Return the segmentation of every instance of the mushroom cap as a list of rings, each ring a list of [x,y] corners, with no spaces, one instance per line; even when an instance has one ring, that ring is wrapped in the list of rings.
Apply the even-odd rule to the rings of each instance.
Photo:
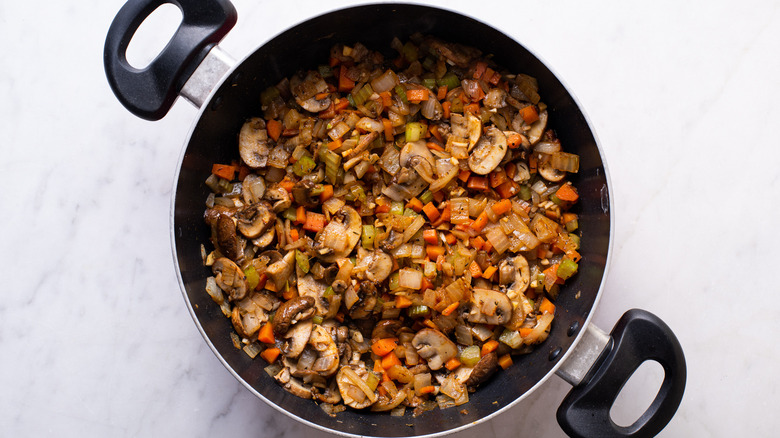
[[[256,238],[263,234],[275,220],[275,215],[271,210],[271,205],[262,201],[243,208],[236,215],[237,224],[236,227],[241,234],[250,239]]]
[[[231,301],[242,299],[246,295],[248,288],[245,274],[233,261],[225,257],[219,257],[211,267],[216,277],[215,279],[218,286],[223,290],[228,293]]]
[[[490,126],[485,130],[485,134],[480,139],[469,156],[468,161],[469,168],[475,173],[481,175],[486,175],[493,171],[501,162],[504,158],[508,150],[507,139],[503,132],[494,126]]]
[[[274,333],[280,335],[287,332],[291,324],[295,323],[297,318],[304,319],[308,313],[308,317],[312,316],[313,312],[306,312],[314,307],[315,300],[310,297],[296,297],[282,303],[275,313],[273,323]]]
[[[431,370],[438,370],[450,359],[456,356],[457,352],[457,346],[446,336],[437,330],[429,328],[424,328],[417,333],[412,340],[412,344],[417,350],[419,355],[427,360],[427,364]]]
[[[312,330],[313,324],[311,318],[298,322],[291,326],[284,337],[288,340],[283,344],[282,351],[286,357],[298,357],[303,351],[308,343]]]
[[[513,306],[508,296],[501,292],[488,289],[478,289],[474,288],[472,292],[472,296],[467,309],[466,319],[470,322],[475,323],[498,325],[502,325],[508,322],[512,315]]]
[[[258,168],[266,166],[269,152],[268,139],[265,122],[261,117],[252,118],[243,125],[239,134],[239,153],[243,161],[251,168]]]
[[[337,213],[333,215],[332,219],[323,229],[319,231],[315,237],[314,249],[320,259],[327,262],[333,262],[340,258],[347,257],[352,251],[359,240],[362,233],[362,219],[355,209],[349,206],[344,206]]]

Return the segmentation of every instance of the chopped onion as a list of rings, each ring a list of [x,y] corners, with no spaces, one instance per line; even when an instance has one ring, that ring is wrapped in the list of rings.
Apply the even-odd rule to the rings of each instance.
[[[380,158],[378,162],[379,166],[387,173],[394,176],[400,169],[400,153],[398,149],[393,146],[388,146]]]
[[[579,155],[559,151],[552,154],[550,163],[553,168],[562,171],[577,173],[579,168]]]
[[[541,180],[537,180],[531,187],[531,190],[536,193],[540,195],[547,189],[547,187],[544,182],[540,179]]]
[[[465,325],[461,324],[455,327],[455,336],[458,343],[462,345],[468,346],[473,345],[473,338],[471,329]]]
[[[474,337],[483,342],[490,338],[493,334],[492,330],[486,326],[481,324],[477,324],[472,329],[472,333]]]
[[[372,131],[381,132],[385,129],[381,121],[367,117],[363,117],[357,122],[356,127],[357,128],[367,132],[374,132]]]
[[[550,155],[561,150],[561,145],[559,141],[550,142],[548,141],[541,141],[534,146],[534,151],[540,153]]]
[[[250,343],[243,348],[244,352],[251,358],[253,359],[260,353],[261,349],[261,347],[256,343]]]
[[[487,239],[491,244],[497,253],[501,254],[505,252],[509,247],[510,243],[508,239],[503,231],[500,227],[494,227],[489,230],[485,234]]]
[[[421,215],[417,215],[409,226],[404,229],[403,234],[403,242],[405,243],[409,241],[422,227],[425,223],[425,218]]]
[[[398,77],[392,69],[388,69],[386,72],[372,80],[370,83],[373,89],[377,93],[381,93],[390,90],[400,83]]]
[[[469,199],[464,197],[450,199],[451,217],[450,222],[457,225],[458,224],[466,223],[470,222],[469,213]]]
[[[403,268],[399,270],[399,286],[402,287],[411,289],[418,290],[422,287],[422,281],[423,277],[422,272],[414,269],[408,268]]]
[[[414,386],[415,392],[419,395],[421,395],[421,389],[427,386],[430,386],[432,377],[430,373],[422,373],[414,375]]]

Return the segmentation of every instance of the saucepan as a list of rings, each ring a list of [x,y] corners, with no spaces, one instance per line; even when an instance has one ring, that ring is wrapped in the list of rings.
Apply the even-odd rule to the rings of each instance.
[[[628,310],[608,334],[590,323],[604,286],[613,238],[613,212],[607,168],[595,134],[578,102],[550,68],[521,44],[487,24],[453,11],[423,5],[391,3],[362,5],[329,12],[294,26],[261,45],[238,63],[216,45],[236,23],[237,13],[228,0],[130,0],[121,8],[108,31],[104,54],[105,71],[112,89],[123,105],[133,114],[152,121],[163,117],[179,95],[201,109],[185,142],[177,172],[171,212],[171,229],[174,260],[185,301],[200,333],[224,366],[250,391],[277,410],[312,427],[346,436],[434,436],[447,434],[481,423],[511,408],[556,374],[573,386],[556,413],[563,431],[572,436],[654,436],[670,421],[682,400],[687,376],[683,350],[671,329],[653,313],[636,309]],[[264,372],[265,361],[251,359],[231,342],[232,325],[204,290],[211,269],[204,266],[200,247],[209,241],[210,231],[203,219],[204,203],[210,191],[204,183],[215,163],[229,162],[236,157],[237,134],[245,120],[258,114],[261,91],[298,71],[323,63],[323,57],[335,43],[361,43],[376,50],[388,47],[394,36],[402,40],[417,32],[472,46],[492,55],[499,66],[536,77],[551,114],[552,127],[568,151],[580,155],[580,171],[572,178],[580,193],[578,212],[582,238],[580,270],[562,289],[556,301],[556,317],[548,339],[530,354],[515,357],[514,365],[499,373],[470,396],[470,402],[460,408],[436,409],[413,418],[409,409],[403,417],[348,409],[332,417],[310,401],[291,395]],[[160,55],[145,69],[132,68],[125,57],[128,44],[142,22],[165,2],[178,6],[184,16],[180,26]],[[657,361],[664,369],[664,379],[653,402],[633,425],[620,427],[610,418],[610,408],[631,374],[646,360]]]

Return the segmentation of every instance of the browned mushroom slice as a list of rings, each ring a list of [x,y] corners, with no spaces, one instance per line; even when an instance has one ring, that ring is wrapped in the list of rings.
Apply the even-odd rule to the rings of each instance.
[[[249,239],[253,239],[258,237],[266,231],[275,219],[275,215],[271,210],[271,206],[267,203],[263,201],[250,205],[242,209],[236,214],[237,224],[237,228],[239,232]]]
[[[241,262],[244,257],[244,253],[245,241],[238,236],[236,232],[236,224],[234,220],[226,215],[219,215],[217,219],[215,228],[216,240],[216,245],[225,256],[234,261]]]
[[[317,113],[325,110],[330,106],[331,102],[329,95],[317,100],[317,95],[328,91],[328,85],[319,73],[315,71],[310,71],[304,74],[302,72],[290,78],[290,83],[291,91],[297,103],[304,109],[310,112]]]
[[[512,304],[508,296],[501,292],[488,289],[473,289],[472,293],[472,297],[469,303],[465,317],[470,322],[483,324],[502,325],[509,321],[512,315]]]
[[[359,240],[362,233],[362,219],[354,208],[347,206],[343,206],[337,213],[333,215],[331,220],[315,237],[315,241],[313,248],[321,260],[328,262],[333,262],[338,259],[348,256],[352,251]]]
[[[295,265],[294,259],[295,255],[295,251],[289,251],[283,256],[281,260],[276,261],[269,265],[265,272],[269,279],[273,281],[277,291],[282,291],[291,275],[293,274]]]
[[[393,257],[381,250],[370,251],[366,251],[359,247],[358,250],[358,263],[356,268],[364,271],[365,278],[370,281],[376,283],[380,283],[386,279],[391,274],[393,267]]]
[[[286,333],[291,325],[300,320],[313,316],[314,299],[310,297],[297,297],[286,301],[280,305],[275,314],[273,322],[273,327],[275,335],[281,335]]]
[[[481,357],[478,363],[474,367],[469,376],[464,383],[466,386],[473,387],[485,381],[496,371],[498,364],[498,355],[493,351]]]
[[[547,110],[544,110],[539,113],[539,119],[530,125],[530,127],[527,131],[526,134],[531,145],[537,143],[542,137],[547,126],[548,114]]]
[[[420,356],[427,360],[428,367],[432,370],[438,370],[450,359],[454,357],[457,353],[457,347],[449,338],[437,330],[426,328],[419,331],[412,340],[412,344]]]
[[[434,181],[435,161],[433,156],[429,149],[425,146],[425,141],[422,140],[408,143],[400,150],[399,158],[400,169],[394,177],[394,183],[384,188],[382,193],[396,201],[407,200],[420,194],[430,183]]]
[[[298,278],[297,285],[299,295],[303,297],[309,297],[315,302],[316,314],[320,316],[324,319],[332,318],[336,315],[341,305],[342,294],[334,293],[326,297],[327,287],[325,283],[315,280],[311,274],[306,275]]]
[[[291,358],[298,357],[304,350],[309,340],[313,326],[312,319],[307,319],[297,323],[290,327],[284,337],[286,340],[281,348],[284,355]]]
[[[239,134],[239,153],[242,159],[249,167],[256,168],[265,167],[267,164],[267,159],[269,154],[268,139],[265,122],[263,119],[259,118],[253,118],[246,122],[242,127]]]
[[[469,168],[475,173],[481,175],[486,175],[493,171],[501,162],[504,158],[508,149],[506,137],[501,130],[493,126],[491,126],[486,129],[484,134],[477,143],[470,155],[468,161]]]
[[[338,349],[334,340],[329,331],[319,324],[314,324],[309,340],[309,344],[318,352],[318,357],[312,366],[312,371],[324,377],[329,377],[338,371],[339,359]]]
[[[233,261],[225,257],[221,257],[217,259],[212,267],[217,285],[228,294],[231,301],[242,299],[246,295],[248,287],[245,274]]]
[[[401,329],[402,325],[401,321],[397,320],[380,320],[375,326],[372,332],[372,339],[376,339],[393,338],[398,337],[398,331]]]
[[[292,205],[292,200],[289,193],[281,186],[277,184],[267,189],[264,194],[264,198],[272,202],[274,212],[278,213],[287,209]]]
[[[266,189],[265,181],[263,177],[255,174],[249,174],[244,179],[242,183],[242,194],[244,201],[248,204],[252,204],[260,201],[264,196]]]

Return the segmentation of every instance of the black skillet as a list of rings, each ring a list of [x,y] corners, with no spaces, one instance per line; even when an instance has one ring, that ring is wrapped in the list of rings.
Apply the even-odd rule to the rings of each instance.
[[[338,434],[354,436],[421,436],[449,434],[489,419],[521,400],[555,373],[574,385],[557,412],[558,422],[570,436],[654,436],[670,421],[682,399],[686,378],[685,358],[678,341],[667,325],[649,312],[634,309],[626,312],[609,335],[589,323],[603,286],[610,253],[612,221],[609,181],[597,139],[573,96],[548,68],[523,46],[487,24],[451,11],[412,4],[371,4],[334,11],[305,21],[270,40],[234,66],[216,45],[236,23],[236,12],[228,0],[130,0],[122,7],[108,31],[104,54],[105,71],[115,95],[134,115],[154,121],[163,117],[180,94],[201,108],[182,155],[172,208],[172,236],[174,256],[185,301],[203,337],[228,370],[252,392],[278,410],[310,426]],[[515,366],[496,374],[489,383],[483,384],[464,407],[429,411],[414,419],[409,412],[403,417],[348,410],[332,418],[310,401],[289,394],[264,372],[265,361],[251,359],[230,341],[231,324],[204,290],[206,277],[212,274],[201,262],[200,244],[208,242],[209,231],[203,220],[204,202],[210,190],[203,184],[214,163],[236,159],[237,133],[247,117],[259,115],[259,92],[299,70],[322,64],[334,43],[353,44],[358,41],[378,51],[388,47],[393,36],[403,40],[416,31],[478,48],[509,70],[535,76],[550,113],[551,126],[567,149],[581,157],[580,172],[573,178],[581,197],[579,209],[583,256],[578,274],[564,286],[556,303],[556,317],[549,338],[531,354],[515,357]],[[184,20],[166,48],[147,68],[139,70],[129,66],[125,54],[129,42],[143,20],[164,2],[179,6]],[[658,394],[646,412],[631,427],[617,426],[608,413],[622,386],[645,359],[661,363],[666,374]]]

